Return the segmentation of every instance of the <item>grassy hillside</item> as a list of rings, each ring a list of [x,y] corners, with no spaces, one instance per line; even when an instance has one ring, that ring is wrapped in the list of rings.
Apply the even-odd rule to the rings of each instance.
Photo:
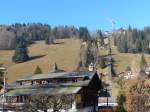
[[[55,62],[57,63],[60,68],[65,70],[67,71],[71,71],[77,68],[77,61],[78,51],[80,47],[81,42],[79,40],[71,39],[62,39],[55,42],[58,44],[50,45],[45,45],[44,41],[38,41],[34,44],[29,47],[29,56],[33,58],[29,61],[23,63],[17,64],[12,63],[11,59],[13,55],[14,51],[12,50],[1,50],[0,53],[0,63],[4,64],[7,68],[8,70],[7,79],[8,77],[8,82],[14,82],[17,78],[25,76],[33,73],[37,65],[39,65],[42,69],[44,73],[48,73],[52,69]]]
[[[4,64],[8,69],[8,73],[7,78],[8,78],[8,82],[12,82],[16,80],[17,78],[31,74],[33,74],[34,71],[36,66],[39,65],[42,69],[44,73],[48,73],[53,67],[53,64],[56,62],[60,68],[65,70],[67,71],[71,71],[75,69],[76,69],[77,65],[78,53],[78,51],[80,47],[81,42],[79,40],[71,39],[62,39],[60,40],[56,40],[56,43],[58,44],[50,45],[45,45],[44,41],[38,41],[34,44],[29,47],[29,54],[32,58],[30,61],[18,64],[16,64],[12,63],[11,59],[13,55],[14,51],[12,50],[0,50],[0,64]],[[120,53],[118,52],[116,47],[113,47],[112,51],[113,57],[115,61],[115,68],[117,72],[118,73],[119,73],[125,70],[125,68],[129,65],[134,70],[138,70],[140,65],[140,60],[141,54]],[[100,54],[102,55],[106,55],[108,51],[104,50],[100,50]],[[108,72],[107,68],[102,70],[100,69],[98,70],[101,72],[108,73]],[[150,57],[149,55],[145,55],[147,61],[150,63]]]
[[[141,55],[143,54],[137,53],[138,54],[126,53],[119,53],[116,47],[113,47],[112,50],[112,56],[115,62],[114,61],[115,69],[118,74],[126,69],[127,66],[130,66],[133,71],[138,71],[140,69],[140,65]],[[100,55],[107,55],[108,53],[108,51],[104,50],[100,50]],[[147,61],[149,65],[150,63],[150,55],[145,54],[146,61]],[[102,70],[101,69],[99,70],[105,73],[107,73],[108,69],[107,71],[107,68]]]
[[[126,53],[119,53],[116,47],[113,47],[112,50],[112,54],[114,55],[112,55],[115,62],[114,64],[115,66],[115,70],[117,74],[118,74],[125,70],[127,66],[130,66],[133,71],[134,72],[138,72],[140,67],[140,63],[141,57],[142,54],[138,54]],[[112,83],[112,94],[113,96],[117,96],[118,95],[118,91],[117,84],[115,82],[115,78]],[[106,69],[99,69],[98,68],[99,72],[104,72],[102,73],[108,74],[108,68],[104,68]],[[109,52],[103,49],[101,50],[100,51],[100,55],[107,55],[108,53]],[[146,55],[145,53],[145,57],[148,63],[149,65],[150,63],[150,55]],[[105,77],[104,80],[107,80],[107,77]]]

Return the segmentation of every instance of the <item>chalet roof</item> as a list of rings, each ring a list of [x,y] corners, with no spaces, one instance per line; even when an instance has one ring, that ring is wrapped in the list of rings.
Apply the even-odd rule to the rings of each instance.
[[[20,85],[14,84],[16,85],[7,85],[6,88],[8,90],[15,89],[19,89],[23,88],[28,89],[26,88],[30,89],[28,88],[32,89],[41,88],[51,88],[66,87],[80,87],[87,86],[90,82],[90,80],[86,80],[84,81],[73,82],[61,83],[56,83],[58,84],[54,83],[51,83],[43,85]]]
[[[62,94],[74,94],[78,92],[81,88],[82,87],[60,87],[58,88],[45,88],[31,89],[30,88],[26,89],[24,88],[20,89],[16,89],[8,91],[5,95],[8,96],[16,96],[31,95],[36,95],[34,94],[38,95],[37,94],[41,95],[39,94],[46,95],[56,95],[57,92],[57,95]]]
[[[91,72],[87,71],[89,72],[60,72],[56,73],[58,72],[54,73],[44,74],[39,74],[31,76],[30,76],[16,80],[19,81],[25,81],[30,80],[45,79],[51,79],[60,78],[64,78],[79,77],[86,77],[84,76],[89,77],[90,80],[93,76],[94,76],[95,72]]]
[[[6,94],[6,96],[19,96],[39,94],[51,95],[62,94],[74,94],[76,93],[85,86],[88,86],[91,81],[91,80],[95,74],[95,72],[60,72],[58,73],[43,74],[33,75],[35,76],[31,76],[24,78],[16,80],[19,81],[25,81],[38,79],[59,78],[66,78],[79,77],[83,77],[83,80],[81,81],[74,82],[58,83],[50,83],[43,85],[18,85],[17,87],[17,83],[13,85],[7,85],[7,90],[9,90]]]

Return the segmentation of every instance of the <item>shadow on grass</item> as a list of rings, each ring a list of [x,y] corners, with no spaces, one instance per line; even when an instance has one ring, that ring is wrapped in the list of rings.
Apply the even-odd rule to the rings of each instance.
[[[64,42],[54,42],[53,45],[54,45],[57,44],[55,45],[60,44],[64,44]]]
[[[29,59],[29,61],[41,58],[47,55],[39,55],[37,56],[31,56]]]
[[[113,67],[118,67],[118,64],[113,64]],[[110,66],[110,64],[106,64],[106,67],[105,68]]]
[[[108,56],[108,54],[104,55],[101,56],[107,58]],[[114,56],[117,55],[113,53],[110,55]]]

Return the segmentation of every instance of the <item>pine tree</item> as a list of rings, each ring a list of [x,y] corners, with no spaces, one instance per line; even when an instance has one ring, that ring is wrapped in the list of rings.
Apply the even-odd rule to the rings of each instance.
[[[84,40],[82,41],[86,41],[90,40],[91,36],[90,38],[90,34],[87,28],[85,27],[80,27],[79,30],[79,35],[80,39]]]
[[[49,44],[49,38],[48,34],[46,34],[45,39],[45,44]]]
[[[28,51],[26,38],[25,40],[25,36],[27,35],[23,34],[22,37],[20,37],[17,39],[15,51],[13,58],[12,57],[13,62],[18,63],[25,62],[25,61],[29,60]]]
[[[124,107],[125,99],[126,101],[124,94],[123,96],[122,94],[117,97],[117,102],[118,104],[116,112],[127,112]]]
[[[100,63],[99,64],[101,69],[104,69],[106,66],[104,57],[101,56],[100,59]]]
[[[131,28],[131,26],[129,26],[129,28],[123,33],[121,33],[119,32],[112,36],[114,36],[114,42],[115,44],[118,48],[119,52],[124,53],[143,53],[141,52],[149,54],[150,52],[149,44],[150,40],[149,41],[150,28],[144,28],[144,30],[139,30],[135,28]]]
[[[142,54],[140,64],[140,68],[142,71],[147,64],[144,54]]]
[[[3,74],[2,70],[0,70],[0,91],[2,87],[1,84],[3,84],[3,76],[4,72]]]
[[[115,77],[117,75],[116,72],[115,67],[114,69],[114,64],[112,64],[111,69],[112,76]]]
[[[111,73],[114,78],[117,74],[115,68],[115,63],[114,65],[115,61],[112,57],[111,64]]]
[[[45,31],[45,43],[48,44],[54,44],[54,37],[53,30],[52,32],[50,25]]]
[[[143,53],[144,52],[149,54],[150,52],[149,48],[149,44],[148,40],[143,40],[142,44],[143,48],[142,46]]]
[[[104,44],[104,38],[101,30],[98,30],[96,34],[96,38],[100,43],[101,46],[105,45]]]
[[[42,73],[42,69],[38,66],[37,66],[34,72],[34,74],[41,74]]]
[[[98,51],[98,47],[94,42],[88,41],[89,42],[85,42],[87,43],[82,45],[81,46],[79,53],[79,57],[78,68],[83,68],[81,67],[85,68],[89,66],[89,64],[94,63],[94,64],[98,64],[98,55],[99,57]]]
[[[131,67],[129,66],[127,66],[125,70],[126,71],[131,71]]]

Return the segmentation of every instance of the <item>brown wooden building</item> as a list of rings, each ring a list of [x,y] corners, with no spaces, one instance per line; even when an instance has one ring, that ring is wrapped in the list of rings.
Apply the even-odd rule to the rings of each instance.
[[[16,80],[16,84],[7,86],[6,101],[9,103],[24,103],[26,99],[30,96],[30,97],[36,95],[52,96],[59,95],[66,95],[71,96],[73,100],[71,100],[70,105],[72,105],[68,111],[73,112],[71,111],[77,112],[82,110],[82,112],[95,112],[98,108],[98,102],[99,92],[101,91],[102,87],[101,81],[97,73],[95,72],[66,72],[62,71],[58,72],[55,71],[48,74],[39,74]]]

